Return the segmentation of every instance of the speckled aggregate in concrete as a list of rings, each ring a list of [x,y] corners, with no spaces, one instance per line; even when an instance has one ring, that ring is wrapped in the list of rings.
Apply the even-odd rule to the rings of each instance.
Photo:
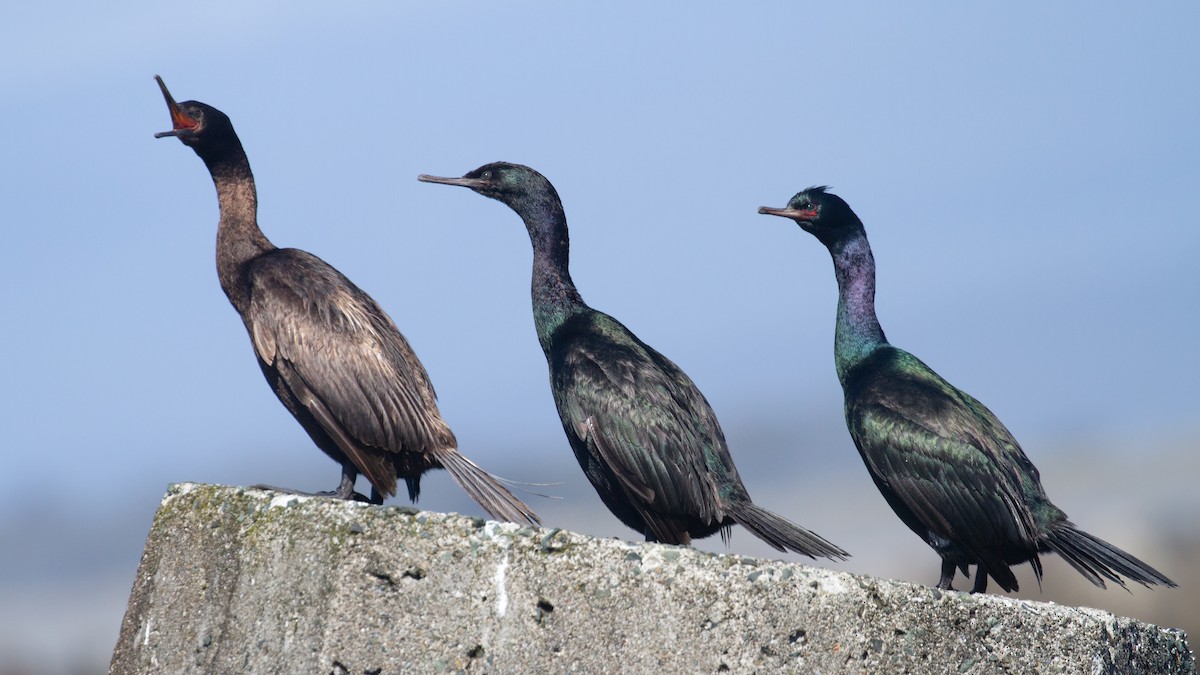
[[[1195,662],[1183,634],[1097,610],[953,592],[782,562],[700,552],[687,548],[621,541],[458,516],[221,486],[181,484],[169,488],[152,527],[110,667],[113,673],[619,673],[791,672],[986,673],[1194,673]]]

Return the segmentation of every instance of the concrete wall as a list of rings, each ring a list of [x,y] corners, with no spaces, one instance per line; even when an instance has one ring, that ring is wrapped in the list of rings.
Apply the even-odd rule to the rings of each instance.
[[[114,673],[370,673],[729,672],[1192,673],[1196,665],[1183,634],[1097,610],[951,592],[787,563],[699,552],[686,548],[609,540],[464,517],[219,486],[183,484],[170,487],[152,527],[111,664]]]

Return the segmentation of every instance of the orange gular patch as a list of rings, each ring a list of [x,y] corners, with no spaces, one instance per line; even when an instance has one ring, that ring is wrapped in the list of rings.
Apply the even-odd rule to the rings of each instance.
[[[199,122],[185,113],[171,100],[170,111],[174,130],[178,131],[183,130],[191,130],[196,128],[199,124]]]

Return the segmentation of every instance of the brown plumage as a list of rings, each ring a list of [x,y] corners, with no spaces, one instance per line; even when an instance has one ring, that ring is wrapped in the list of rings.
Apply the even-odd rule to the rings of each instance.
[[[343,499],[364,498],[353,491],[359,472],[373,485],[371,501],[377,503],[396,494],[398,476],[406,480],[410,500],[417,501],[421,474],[431,469],[446,468],[457,483],[493,517],[538,523],[538,516],[487,473],[457,451],[456,439],[438,411],[435,392],[425,370],[405,338],[377,303],[337,270],[315,256],[301,250],[275,248],[257,226],[257,194],[246,154],[226,114],[195,100],[177,104],[159,79],[173,122],[173,129],[156,136],[175,136],[195,151],[207,165],[217,190],[220,213],[217,241],[217,267],[221,286],[246,326],[261,369],[272,389],[320,449],[343,467],[338,490],[322,494]]]

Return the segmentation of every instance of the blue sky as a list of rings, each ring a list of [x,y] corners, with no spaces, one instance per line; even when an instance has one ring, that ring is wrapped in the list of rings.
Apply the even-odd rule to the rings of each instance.
[[[0,530],[28,545],[6,577],[34,578],[44,558],[71,556],[35,537],[39,508],[53,508],[66,529],[124,528],[112,575],[127,584],[154,507],[168,482],[187,480],[332,489],[338,469],[312,445],[263,384],[243,328],[217,286],[214,264],[216,198],[201,161],[175,140],[152,138],[170,123],[152,76],[160,73],[179,100],[201,99],[231,116],[258,179],[261,227],[277,245],[309,249],[345,273],[387,308],[425,363],[464,452],[495,472],[520,480],[563,481],[561,502],[532,502],[549,524],[632,537],[601,510],[590,526],[571,510],[593,498],[574,465],[554,412],[528,306],[530,249],[519,220],[506,207],[463,190],[419,184],[416,174],[458,175],[495,159],[530,164],[558,186],[572,227],[572,272],[587,302],[616,316],[688,372],[715,406],[751,491],[783,495],[771,506],[857,553],[803,488],[836,476],[862,501],[879,501],[845,432],[831,356],[836,288],[827,254],[814,239],[786,221],[755,214],[812,184],[829,184],[863,217],[879,263],[878,310],[887,335],[996,411],[1042,468],[1048,492],[1079,477],[1046,475],[1046,464],[1071,449],[1103,448],[1081,480],[1116,486],[1132,461],[1121,444],[1198,437],[1196,253],[1200,240],[1193,203],[1200,172],[1198,6],[1187,2],[1134,10],[1120,3],[999,6],[892,5],[646,6],[642,3],[355,3],[332,10],[316,4],[213,2],[200,7],[144,3],[7,7],[0,23],[0,114],[6,145],[0,183],[7,225],[3,272],[6,448],[0,473]],[[475,511],[439,477],[425,487],[423,507]],[[912,551],[935,574],[933,556],[886,511],[876,525]],[[860,553],[845,569],[892,576],[887,559]],[[1059,504],[1098,535],[1107,534],[1083,504]],[[80,534],[80,553],[105,545]],[[757,553],[743,533],[732,550]]]

